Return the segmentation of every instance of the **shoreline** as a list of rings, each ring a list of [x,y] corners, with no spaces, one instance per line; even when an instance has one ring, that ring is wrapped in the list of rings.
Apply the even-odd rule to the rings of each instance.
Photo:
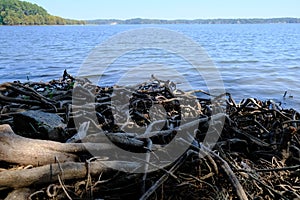
[[[113,199],[117,198],[128,199],[167,197],[171,199],[175,197],[206,197],[212,199],[224,198],[229,196],[235,199],[246,199],[256,197],[267,197],[293,199],[299,196],[297,173],[300,169],[300,113],[291,109],[283,109],[274,102],[249,98],[237,104],[229,93],[217,97],[211,96],[205,91],[197,91],[205,94],[208,98],[196,98],[190,93],[176,91],[172,82],[160,80],[154,77],[132,89],[124,86],[112,87],[99,87],[84,79],[77,79],[65,71],[62,78],[48,82],[24,83],[16,82],[0,84],[0,182],[1,198],[14,195],[18,197],[25,196],[47,199],[52,189],[55,191],[52,197],[59,199],[66,199],[66,192],[60,189],[62,178],[71,198],[90,198],[89,193],[92,187],[93,198]],[[288,184],[291,189],[287,194],[285,188],[277,187],[278,184]],[[99,185],[99,176],[103,178]],[[189,187],[200,182],[196,187]]]
[[[115,26],[116,25],[177,25],[203,25],[234,24],[239,24],[237,25],[246,24],[300,24],[300,18],[295,18],[284,17],[280,18],[236,18],[228,19],[224,18],[216,19],[193,19],[189,20],[183,19],[168,20],[160,19],[143,19],[139,18],[122,20],[120,19],[106,19],[84,20],[78,20],[83,22],[80,24],[30,24],[26,25],[22,24],[12,24],[14,25],[6,24],[0,24],[0,26],[74,26],[107,25]]]

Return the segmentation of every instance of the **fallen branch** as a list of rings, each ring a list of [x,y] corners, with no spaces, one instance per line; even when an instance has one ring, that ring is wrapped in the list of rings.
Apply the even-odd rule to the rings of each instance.
[[[78,160],[81,153],[87,153],[88,150],[97,152],[102,151],[104,155],[109,153],[115,147],[111,144],[93,143],[69,143],[67,144],[63,143],[44,140],[30,139],[17,135],[13,132],[9,125],[0,125],[0,161],[4,161],[10,163],[25,165],[30,165],[37,166],[55,163],[55,157],[59,159],[61,162],[76,161]]]
[[[100,173],[112,171],[115,168],[127,170],[132,172],[141,166],[140,164],[132,162],[116,161],[102,161],[96,160],[95,162],[91,162],[88,169],[86,163],[70,162],[63,163],[59,164],[51,164],[43,166],[30,169],[17,170],[13,171],[8,170],[6,171],[0,172],[0,190],[11,188],[19,188],[28,187],[34,185],[45,184],[49,184],[58,181],[58,174],[65,180],[72,180],[79,179],[87,177],[87,173],[89,170],[90,176],[98,176]]]
[[[177,160],[169,171],[163,175],[160,179],[156,181],[156,183],[151,186],[153,187],[151,187],[144,193],[140,199],[141,200],[145,200],[149,198],[163,183],[167,180],[171,173],[172,175],[184,162],[193,151],[191,150],[189,150]]]

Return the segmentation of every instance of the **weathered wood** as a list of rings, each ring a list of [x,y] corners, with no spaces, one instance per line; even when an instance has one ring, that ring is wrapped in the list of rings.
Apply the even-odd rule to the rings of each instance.
[[[31,111],[32,115],[38,111],[56,114],[64,119],[66,135],[61,141],[65,141],[71,136],[68,144],[56,142],[28,139],[13,133],[9,126],[0,126],[0,165],[0,189],[10,188],[1,192],[1,199],[15,187],[30,187],[32,190],[31,199],[83,199],[103,198],[108,199],[135,199],[139,198],[196,199],[200,197],[211,199],[299,199],[300,131],[300,113],[292,109],[284,109],[271,100],[263,101],[251,98],[236,103],[229,93],[213,96],[202,90],[187,92],[176,89],[176,85],[169,81],[158,80],[154,76],[150,81],[135,86],[134,92],[127,86],[99,87],[84,79],[75,80],[65,72],[62,80],[55,80],[45,84],[37,83],[0,84],[0,124],[10,123],[15,131],[21,124],[16,119],[21,112]],[[182,157],[167,168],[157,166],[149,160],[148,154],[143,162],[145,172],[150,165],[160,170],[156,172],[143,174],[111,173],[109,167],[95,162],[84,162],[94,156],[103,156],[119,165],[118,169],[131,164],[118,161],[125,158],[114,151],[115,145],[131,152],[151,152],[152,159],[164,163],[174,155],[168,153],[158,157],[158,151],[163,152],[175,134],[178,146],[190,134],[187,144],[197,152],[188,158],[181,161]],[[17,166],[11,164],[32,165],[36,168],[19,170],[6,168]],[[218,141],[212,150],[204,145],[215,145],[210,140],[218,135]],[[120,98],[130,99],[128,103],[118,106]],[[91,178],[94,166],[100,176]],[[32,126],[32,121],[26,117],[23,124]],[[40,132],[30,128],[24,135]],[[49,195],[48,189],[53,187],[59,188]],[[13,193],[21,195],[22,189],[16,189]],[[143,128],[147,131],[136,133],[137,128]],[[87,99],[92,100],[93,103],[87,103]],[[225,94],[228,99],[221,99]],[[133,159],[141,160],[133,155]]]
[[[60,162],[77,161],[79,157],[80,153],[88,153],[87,149],[93,151],[103,151],[103,156],[114,148],[114,146],[109,144],[93,143],[69,143],[67,144],[58,142],[42,140],[33,139],[29,139],[15,134],[12,130],[9,125],[0,125],[0,161],[4,161],[10,163],[14,163],[24,165],[30,165],[37,166],[55,163],[57,158]]]
[[[132,162],[112,161],[97,161],[86,164],[88,163],[69,162],[58,164],[51,164],[43,166],[30,169],[16,170],[13,171],[7,170],[0,173],[0,190],[11,188],[19,188],[28,187],[33,185],[46,184],[52,183],[58,181],[58,175],[64,180],[74,180],[87,177],[88,173],[92,176],[100,175],[98,174],[105,172],[113,171],[113,168],[122,168],[128,171],[133,171],[141,166],[140,164]]]

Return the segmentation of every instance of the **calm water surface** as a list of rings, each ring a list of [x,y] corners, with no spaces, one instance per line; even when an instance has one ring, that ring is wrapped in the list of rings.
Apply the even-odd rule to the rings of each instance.
[[[182,33],[195,41],[204,48],[220,72],[225,86],[226,91],[230,92],[236,100],[249,97],[255,97],[261,99],[272,99],[283,102],[285,107],[293,107],[300,111],[300,24],[260,24],[256,25],[142,25],[92,26],[19,26],[0,26],[0,82],[19,80],[26,82],[28,78],[33,81],[47,81],[60,77],[64,69],[68,69],[70,73],[76,75],[82,64],[95,47],[115,34],[125,31],[145,27],[154,27],[165,28]],[[106,74],[103,84],[114,84],[124,72],[123,67],[131,68],[142,62],[158,63],[163,60],[166,62],[163,52],[153,51],[145,52],[136,52],[132,55],[144,55],[134,59],[130,56],[119,59],[114,68]],[[200,77],[196,77],[190,66],[183,62],[178,62],[175,57],[166,59],[177,69],[181,69],[185,75],[197,86],[206,85]],[[283,93],[287,91],[287,98],[283,100]],[[141,76],[151,76],[146,73],[140,73]],[[109,50],[104,57],[110,55]],[[192,54],[194,52],[186,52]]]

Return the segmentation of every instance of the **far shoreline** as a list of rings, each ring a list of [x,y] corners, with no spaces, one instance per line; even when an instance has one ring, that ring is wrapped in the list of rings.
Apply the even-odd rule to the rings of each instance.
[[[163,19],[147,19],[137,18],[121,20],[122,19],[105,19],[83,20],[75,20],[83,23],[79,24],[22,24],[0,24],[0,26],[80,26],[103,25],[109,25],[113,26],[118,25],[203,25],[226,24],[239,24],[237,25],[244,24],[300,24],[300,18],[295,18],[286,17],[282,18],[238,18],[228,19],[224,18],[216,19],[193,19],[189,20],[185,19],[167,20]]]
[[[168,24],[150,23],[148,24],[113,24],[115,25],[107,24],[74,24],[58,25],[54,25],[48,24],[50,25],[45,24],[41,25],[0,25],[0,27],[42,27],[51,26],[55,27],[74,26],[114,26],[128,26],[132,25],[135,26],[154,25],[281,25],[296,24],[300,24],[300,23],[255,23],[257,24],[251,23],[244,23],[240,24],[234,23],[217,23],[213,24],[205,23],[179,23],[175,24],[171,23]]]

